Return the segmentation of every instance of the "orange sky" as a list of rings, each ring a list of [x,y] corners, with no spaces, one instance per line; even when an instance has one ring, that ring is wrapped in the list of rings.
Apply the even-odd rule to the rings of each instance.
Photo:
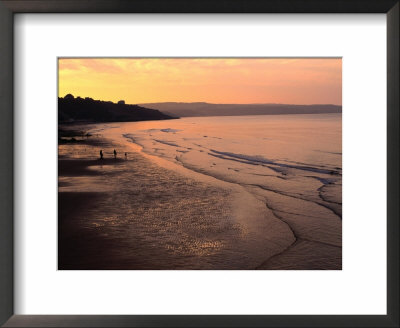
[[[342,104],[342,59],[315,59],[279,58],[269,59],[227,58],[199,59],[193,58],[175,59],[149,58],[145,59],[133,58],[98,58],[68,59],[59,59],[59,96],[62,97],[69,93],[78,96],[110,101],[124,100],[129,104],[152,102],[199,102],[222,103],[275,103],[298,104]]]

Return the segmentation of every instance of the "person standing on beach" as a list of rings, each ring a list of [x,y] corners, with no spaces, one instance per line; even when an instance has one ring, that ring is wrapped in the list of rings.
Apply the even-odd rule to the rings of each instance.
[[[114,157],[116,160],[117,156],[117,153],[115,149],[114,149],[113,153],[114,151]]]
[[[104,151],[100,150],[100,158],[102,161],[103,157],[103,152]]]

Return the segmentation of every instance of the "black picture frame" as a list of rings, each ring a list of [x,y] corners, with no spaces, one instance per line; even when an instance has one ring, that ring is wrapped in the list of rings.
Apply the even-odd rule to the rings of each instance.
[[[364,327],[399,327],[399,158],[399,7],[399,0],[204,0],[200,1],[176,0],[29,0],[0,0],[0,147],[2,154],[0,158],[0,323],[6,327],[177,327]],[[14,17],[15,13],[385,13],[387,17],[387,315],[288,315],[256,315],[250,316],[208,315],[159,315],[122,315],[91,316],[85,315],[14,315],[13,298],[14,283],[13,258],[13,165],[13,123],[13,41]]]

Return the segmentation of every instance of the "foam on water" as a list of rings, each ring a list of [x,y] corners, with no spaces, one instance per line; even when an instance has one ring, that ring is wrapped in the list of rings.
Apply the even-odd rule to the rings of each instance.
[[[123,129],[125,138],[141,146],[145,153],[166,159],[184,167],[227,181],[242,184],[246,181],[254,181],[254,177],[258,177],[258,185],[281,192],[286,192],[288,186],[299,185],[294,188],[295,193],[302,194],[311,187],[314,192],[309,195],[310,201],[321,197],[319,188],[329,185],[331,187],[325,189],[325,193],[335,190],[334,186],[341,186],[341,114],[322,114],[320,115],[289,115],[267,116],[188,118],[177,120],[153,122],[127,123]],[[329,202],[328,198],[340,198],[331,196],[319,200]],[[151,124],[151,136],[148,128]],[[281,180],[279,184],[275,183],[277,179]],[[316,187],[315,180],[320,183]]]
[[[263,201],[276,217],[287,224],[292,230],[296,240],[292,245],[294,255],[301,249],[301,257],[305,264],[315,268],[341,268],[342,212],[342,173],[341,114],[322,114],[318,115],[289,115],[233,117],[184,118],[179,120],[150,123],[153,129],[150,137],[144,127],[150,125],[140,123],[129,126],[125,131],[126,138],[140,145],[145,153],[162,158],[199,173],[242,186],[254,196]],[[274,258],[273,265],[266,262],[259,268],[287,268],[286,257],[282,253],[282,260]],[[327,251],[325,261],[303,253],[306,248],[309,253],[318,253],[319,246]],[[174,133],[164,137],[162,131],[173,129]],[[326,264],[327,259],[332,258],[330,265]],[[299,268],[296,263],[292,268]]]

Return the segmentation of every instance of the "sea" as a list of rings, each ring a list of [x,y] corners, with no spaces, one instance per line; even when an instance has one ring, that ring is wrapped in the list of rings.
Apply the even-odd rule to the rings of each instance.
[[[105,156],[112,156],[112,148],[117,150],[119,156],[128,160],[114,169],[119,172],[117,177],[99,182],[98,177],[73,178],[60,177],[65,184],[59,191],[108,191],[112,196],[103,211],[93,209],[85,218],[88,228],[101,229],[106,238],[124,239],[124,246],[114,252],[127,269],[276,269],[280,270],[299,269],[341,269],[342,241],[342,115],[333,114],[274,115],[202,117],[190,117],[170,120],[96,124],[89,126],[89,134],[102,136],[112,143],[104,149]],[[63,156],[93,159],[98,157],[98,149],[94,147],[78,151],[65,147],[60,150]],[[111,168],[98,165],[90,169],[105,172]]]

